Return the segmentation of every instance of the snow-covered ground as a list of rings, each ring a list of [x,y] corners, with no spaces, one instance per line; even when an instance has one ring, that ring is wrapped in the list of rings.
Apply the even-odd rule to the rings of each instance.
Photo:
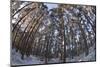
[[[23,61],[21,58],[21,54],[19,52],[15,52],[15,49],[12,50],[11,60],[11,64],[14,65],[21,65],[34,64],[43,64],[43,61],[40,61],[39,58],[36,57],[31,55],[29,57],[25,57]]]
[[[15,52],[15,49],[11,49],[13,50],[10,52],[12,52],[11,59],[11,64],[14,65],[21,65],[34,64],[45,64],[45,61],[44,60],[40,60],[40,58],[35,56],[30,55],[29,57],[25,57],[23,61],[21,58],[21,54],[19,52]],[[80,54],[80,55],[73,58],[74,59],[68,58],[66,58],[66,62],[75,62],[88,61],[95,61],[95,55],[96,57],[95,53],[95,49],[93,45],[92,47],[90,47],[89,51],[89,55],[87,56],[85,56],[85,53]],[[49,60],[48,59],[48,63],[60,63],[60,59],[58,58],[53,58]]]
[[[36,64],[45,64],[44,58],[43,60],[40,60],[40,58],[35,56],[30,55],[29,57],[24,56],[24,60],[21,59],[21,54],[20,53],[15,51],[15,49],[12,49],[11,53],[12,51],[11,60],[11,65],[23,65]],[[50,63],[59,63],[59,58],[55,58],[57,59],[51,59],[47,62]]]

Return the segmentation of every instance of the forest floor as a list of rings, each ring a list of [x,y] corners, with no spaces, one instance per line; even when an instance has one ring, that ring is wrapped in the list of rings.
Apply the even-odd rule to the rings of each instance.
[[[12,54],[11,57],[11,65],[22,65],[35,64],[44,64],[45,62],[43,59],[42,62],[39,58],[39,57],[34,56],[30,55],[29,57],[25,57],[23,61],[21,58],[21,54],[20,53],[15,51],[15,49],[12,49],[11,54]],[[96,55],[94,46],[93,46],[89,48],[89,55],[87,56],[85,56],[85,53],[80,54],[80,55],[73,58],[74,59],[68,58],[66,58],[66,62],[75,62],[88,61],[95,61],[95,57]],[[53,58],[49,60],[48,63],[60,63],[60,62],[59,58]]]

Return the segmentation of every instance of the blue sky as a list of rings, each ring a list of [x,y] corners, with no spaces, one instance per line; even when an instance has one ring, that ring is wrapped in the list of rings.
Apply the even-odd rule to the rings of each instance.
[[[58,4],[55,4],[51,3],[53,4],[48,3],[44,3],[44,5],[47,5],[48,9],[49,10],[53,8],[57,8],[58,6]]]

